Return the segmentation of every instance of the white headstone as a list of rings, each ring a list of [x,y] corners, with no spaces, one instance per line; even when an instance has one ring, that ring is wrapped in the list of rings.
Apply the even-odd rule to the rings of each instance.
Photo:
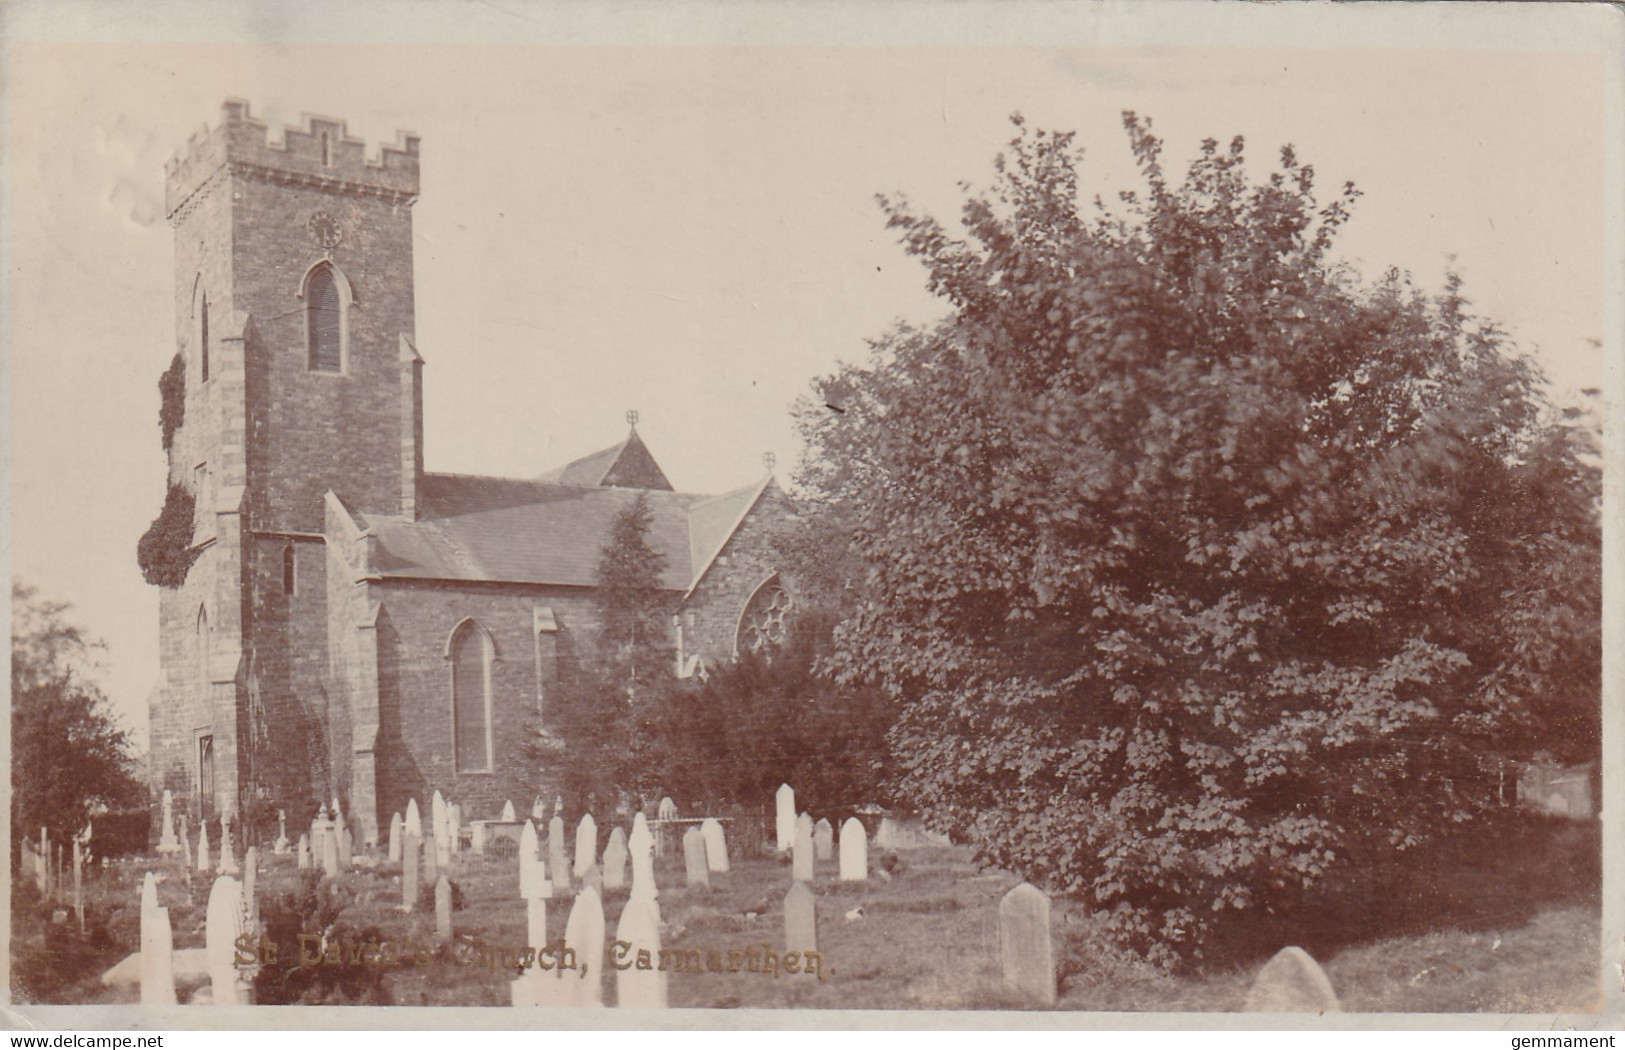
[[[235,860],[231,831],[231,818],[228,810],[221,818],[222,831],[217,870],[220,874],[235,875],[239,874],[239,869]]]
[[[709,888],[709,872],[703,835],[697,827],[691,825],[683,835],[682,843],[687,885],[691,887]]]
[[[795,880],[786,896],[784,905],[785,917],[785,948],[787,952],[817,952],[816,919],[815,901],[811,891],[805,882]]]
[[[796,814],[794,790],[787,784],[781,784],[775,795],[776,806],[775,824],[777,849],[782,853],[792,848],[794,839]]]
[[[564,975],[567,982],[572,977],[579,977],[578,989],[572,998],[573,1005],[587,1007],[602,1006],[602,995],[605,930],[605,916],[600,895],[589,885],[578,894],[566,924],[565,943],[576,950],[578,970]]]
[[[548,811],[545,802],[539,795],[533,801],[531,818],[539,826],[548,819]]]
[[[452,939],[452,897],[450,884],[444,875],[437,879],[435,890],[436,926],[436,939],[444,944]]]
[[[289,844],[286,829],[286,817],[285,810],[278,809],[279,834],[273,845],[273,851],[280,855],[288,852]]]
[[[230,876],[219,875],[211,888],[206,915],[205,948],[212,991],[212,1002],[216,1005],[236,1005],[241,1002],[237,988],[238,975],[235,965],[237,937],[243,932],[241,889],[237,881]]]
[[[421,841],[423,837],[423,828],[419,808],[415,798],[409,800],[403,823],[403,830],[408,831],[417,837]]]
[[[999,905],[1000,954],[1005,983],[1018,993],[1046,1004],[1053,1004],[1057,998],[1050,924],[1050,903],[1048,897],[1035,887],[1025,881],[1008,892]],[[842,845],[844,861],[846,835],[843,827]]]
[[[322,835],[321,848],[321,862],[324,873],[330,878],[336,877],[340,871],[339,838],[331,828]]]
[[[631,861],[632,873],[631,896],[635,899],[645,897],[652,900],[659,896],[655,881],[653,851],[653,837],[647,823],[635,820],[633,830],[627,844]]]
[[[169,789],[165,789],[162,796],[162,811],[161,834],[157,849],[160,854],[167,854],[179,852],[181,847],[177,837],[174,824],[173,801],[172,793]]]
[[[833,857],[833,842],[834,838],[833,827],[828,818],[821,818],[814,826],[813,836],[815,857],[817,861],[830,861]]]
[[[409,830],[405,830],[402,837],[402,909],[407,912],[414,912],[420,893],[420,863],[421,845],[418,836]]]
[[[141,958],[140,989],[141,1003],[149,1005],[173,1005],[176,1001],[173,973],[173,955],[172,932],[167,909],[158,905],[156,878],[150,871],[143,880],[140,915]]]
[[[851,817],[842,825],[839,846],[839,876],[842,881],[866,881],[868,877],[867,842],[866,832],[861,822],[855,817]]]
[[[604,883],[606,890],[618,890],[626,887],[628,852],[626,835],[623,828],[618,825],[612,829],[603,856]]]
[[[443,842],[445,834],[446,816],[445,798],[437,788],[432,795],[430,820],[432,840],[438,849]]]
[[[553,879],[556,891],[568,895],[572,890],[571,871],[566,857],[564,840],[565,832],[564,822],[561,816],[555,814],[551,819],[548,826],[547,853],[548,870]]]
[[[516,810],[511,800],[507,800],[504,804],[499,819],[503,822],[516,822]]]
[[[724,830],[720,822],[714,818],[707,818],[700,824],[700,830],[705,843],[708,869],[713,872],[730,872],[730,867]]]
[[[401,851],[402,845],[401,840],[404,829],[404,822],[401,814],[397,812],[392,815],[389,829],[388,846],[388,858],[390,862],[399,862],[401,858]]]
[[[588,869],[596,862],[597,852],[597,825],[591,813],[585,813],[579,823],[575,835],[574,866],[573,870],[576,878],[584,877]]]
[[[459,852],[461,847],[462,811],[460,804],[453,803],[447,805],[447,838],[448,850],[453,854]]]
[[[797,817],[792,859],[792,878],[798,881],[810,881],[814,876],[814,853],[812,831],[812,820],[808,814],[804,813]]]
[[[192,868],[192,861],[191,842],[186,814],[180,814],[178,818],[178,835],[182,848],[182,870],[190,872]],[[44,863],[42,858],[41,865],[43,871]]]
[[[541,845],[533,823],[527,820],[522,828],[519,846],[519,856],[520,896],[528,900],[546,899],[552,897],[552,884],[541,856]],[[539,942],[531,942],[533,947],[542,947]]]
[[[637,1009],[664,1009],[668,1007],[667,972],[660,968],[660,952],[661,944],[658,910],[652,901],[645,899],[634,899],[629,901],[622,911],[617,929],[617,941],[631,945],[630,952],[617,963],[633,963],[629,968],[620,969],[618,964],[616,973],[617,1007]],[[648,968],[640,969],[637,964],[640,954],[647,951]]]
[[[297,862],[299,870],[308,870],[312,864],[310,845],[308,834],[302,834],[299,840],[297,848]]]
[[[197,871],[206,873],[210,871],[212,867],[210,859],[209,845],[207,833],[207,821],[201,821],[200,829],[197,864]]]
[[[1341,1007],[1333,987],[1323,970],[1309,954],[1299,947],[1289,947],[1281,950],[1263,967],[1253,982],[1244,1007],[1247,1013],[1340,1013]]]

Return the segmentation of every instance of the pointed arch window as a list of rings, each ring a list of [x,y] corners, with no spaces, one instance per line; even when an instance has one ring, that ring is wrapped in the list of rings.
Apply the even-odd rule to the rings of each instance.
[[[465,619],[453,632],[448,649],[452,675],[454,748],[457,772],[489,772],[492,767],[491,712],[494,647],[489,633],[473,619]]]
[[[209,318],[208,311],[209,307],[206,293],[200,297],[199,316],[200,372],[202,382],[207,382],[210,374],[209,345]]]
[[[305,301],[309,370],[319,372],[340,373],[345,370],[347,343],[347,311],[350,300],[348,283],[330,263],[321,263],[311,269],[307,276],[303,293]]]
[[[793,599],[776,574],[763,583],[747,602],[736,633],[736,651],[740,653],[770,650],[786,641],[789,622],[793,608]]]

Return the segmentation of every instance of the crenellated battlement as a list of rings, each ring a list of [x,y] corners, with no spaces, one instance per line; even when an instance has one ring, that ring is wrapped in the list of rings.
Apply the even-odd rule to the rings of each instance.
[[[348,136],[345,120],[306,114],[303,127],[284,127],[281,142],[271,139],[268,124],[251,116],[249,102],[230,98],[222,104],[220,122],[213,128],[203,127],[191,137],[185,149],[166,163],[166,212],[172,225],[177,224],[193,201],[207,195],[222,173],[288,184],[313,186],[335,192],[387,198],[408,205],[417,198],[419,187],[419,136],[399,130],[395,144],[383,144],[371,154],[364,140]]]

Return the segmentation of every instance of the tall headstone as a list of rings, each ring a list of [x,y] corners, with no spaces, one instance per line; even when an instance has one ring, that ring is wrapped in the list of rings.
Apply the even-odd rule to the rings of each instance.
[[[1260,970],[1251,987],[1243,1010],[1252,1013],[1340,1013],[1341,1007],[1331,982],[1316,961],[1304,950],[1295,946],[1282,949]]]
[[[419,808],[415,798],[409,800],[403,820],[403,830],[408,831],[421,841],[423,837],[423,828]]]
[[[140,914],[141,961],[140,978],[140,1002],[146,1005],[174,1005],[176,1001],[173,973],[173,954],[172,931],[167,909],[158,905],[156,878],[150,871],[143,880]]]
[[[197,868],[199,872],[207,873],[212,869],[207,832],[207,822],[203,820],[200,824],[200,831],[198,851]]]
[[[587,871],[597,860],[597,825],[591,813],[585,813],[579,823],[576,831],[573,861],[574,865],[573,871],[576,878],[583,878]]]
[[[240,873],[236,862],[231,832],[231,815],[229,811],[222,813],[221,822],[222,832],[217,869],[218,873],[236,876]]]
[[[646,950],[654,964],[650,969],[639,970],[635,965],[626,969],[616,969],[616,1001],[618,1007],[633,1009],[665,1009],[668,1005],[667,972],[659,968],[661,942],[658,911],[652,901],[645,899],[632,899],[622,911],[617,928],[617,941],[632,945],[628,959],[635,960],[639,952]]]
[[[236,879],[221,874],[215,880],[209,896],[206,914],[205,955],[212,988],[213,1005],[238,1005],[242,1001],[237,988],[238,975],[235,964],[237,938],[243,931],[241,888]]]
[[[329,878],[337,877],[341,870],[339,860],[339,847],[338,836],[330,829],[322,838],[321,862],[324,873]]]
[[[565,980],[576,975],[580,983],[572,997],[572,1005],[587,1007],[602,1006],[604,945],[606,933],[604,912],[599,894],[590,886],[583,889],[577,896],[566,924],[565,943],[576,949],[579,969],[572,974],[567,971]]]
[[[691,825],[684,834],[682,842],[687,883],[689,887],[709,888],[709,874],[704,837],[697,827]]]
[[[393,863],[401,861],[401,840],[403,832],[403,817],[398,811],[392,814],[388,835],[388,860]]]
[[[299,840],[297,848],[297,862],[299,870],[309,870],[312,863],[310,844],[308,834],[302,834]]]
[[[813,837],[815,858],[819,861],[830,861],[833,857],[833,845],[834,839],[833,826],[827,818],[821,818],[814,826]]]
[[[706,849],[707,866],[711,872],[730,872],[730,867],[724,830],[720,822],[714,818],[707,818],[699,825]]]
[[[551,898],[553,888],[540,852],[540,842],[533,823],[527,820],[521,831],[518,855],[521,898],[528,900],[537,900]],[[545,935],[542,941],[532,941],[531,946],[540,947],[545,941]]]
[[[647,898],[653,900],[659,896],[655,881],[653,854],[653,837],[647,822],[635,821],[632,833],[628,841],[632,872],[631,895],[632,899]]]
[[[504,804],[499,818],[502,822],[509,823],[516,822],[516,811],[513,802],[507,799]]]
[[[566,856],[564,840],[565,832],[564,820],[556,813],[549,822],[547,849],[548,853],[547,858],[548,869],[553,879],[556,891],[568,895],[572,890],[571,872]]]
[[[440,874],[440,854],[433,839],[428,837],[421,842],[421,851],[424,882],[431,886]]]
[[[792,855],[792,878],[798,881],[810,881],[814,876],[814,853],[811,817],[804,812],[797,819]]]
[[[1050,923],[1050,901],[1042,891],[1025,882],[1007,892],[999,907],[1000,954],[1005,983],[1017,993],[1047,1005],[1056,1002],[1056,986]],[[843,828],[842,845],[844,859],[845,835]]]
[[[438,854],[442,851],[445,834],[446,816],[446,809],[444,797],[437,788],[431,797],[430,828],[430,839],[426,841],[426,849],[431,841]]]
[[[189,873],[193,870],[191,842],[186,814],[181,814],[178,818],[178,835],[182,848],[182,871]]]
[[[273,851],[279,855],[285,854],[288,850],[289,844],[286,828],[286,810],[278,809],[279,834],[273,845]]]
[[[176,834],[174,823],[173,798],[171,790],[165,789],[162,796],[162,817],[160,841],[157,846],[157,852],[165,855],[180,852],[181,846]]]
[[[851,817],[842,825],[839,846],[839,876],[842,881],[866,881],[868,877],[868,857],[866,832],[861,822],[855,817]]]
[[[816,920],[816,909],[814,896],[805,882],[795,881],[786,895],[784,904],[785,916],[785,951],[805,952],[817,951]]]
[[[420,890],[420,839],[408,829],[403,835],[402,850],[402,909],[409,913],[415,910]]]
[[[794,790],[787,784],[781,784],[775,795],[776,806],[775,817],[776,843],[778,851],[782,853],[791,849],[794,841],[796,813]]]
[[[628,854],[626,834],[622,827],[617,825],[611,832],[603,856],[604,885],[606,890],[618,890],[626,887]]]
[[[451,856],[455,856],[460,852],[461,844],[461,833],[463,824],[461,803],[448,803],[447,808],[447,844],[448,852]]]
[[[452,897],[450,884],[444,875],[437,879],[435,890],[436,932],[437,942],[446,943],[452,939]]]

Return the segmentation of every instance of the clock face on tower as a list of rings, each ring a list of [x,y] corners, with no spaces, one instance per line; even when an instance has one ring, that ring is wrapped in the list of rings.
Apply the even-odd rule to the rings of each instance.
[[[326,212],[318,211],[311,216],[307,224],[307,228],[314,242],[323,249],[331,249],[341,241],[342,229],[337,220]]]

